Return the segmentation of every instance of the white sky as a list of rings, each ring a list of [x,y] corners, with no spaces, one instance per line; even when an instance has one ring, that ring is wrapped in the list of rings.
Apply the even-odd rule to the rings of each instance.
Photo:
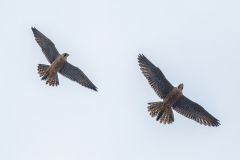
[[[199,1],[181,0],[130,0],[112,1],[108,0],[64,1],[42,1],[24,0],[6,1],[0,0],[1,31],[0,86],[0,160],[9,160],[123,160],[174,159],[182,160],[225,159],[240,159],[239,152],[240,135],[239,114],[240,66],[239,62],[240,56],[240,0],[203,0]],[[159,124],[154,118],[150,117],[147,108],[147,103],[160,100],[142,74],[138,66],[137,57],[138,53],[143,53],[149,60],[161,69],[169,81],[175,86],[184,83],[184,93],[187,97],[203,106],[207,111],[220,120],[221,126],[216,128],[203,126],[179,114],[174,111],[175,122],[170,125]],[[46,86],[37,73],[37,64],[49,64],[35,40],[31,30],[31,25],[35,27],[54,42],[59,52],[70,54],[68,61],[82,70],[98,88],[100,92],[94,92],[64,77],[59,76],[60,85],[56,88]]]

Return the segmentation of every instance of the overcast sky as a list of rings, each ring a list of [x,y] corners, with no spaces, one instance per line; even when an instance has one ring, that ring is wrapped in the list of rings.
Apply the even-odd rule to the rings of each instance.
[[[240,0],[203,0],[199,1],[187,0],[121,0],[116,1],[106,0],[46,1],[20,0],[6,1],[0,0],[1,31],[0,88],[0,160],[136,160],[165,159],[172,160],[239,159],[240,127],[239,123],[240,57]],[[210,113],[220,121],[221,125],[217,127],[211,127],[203,126],[179,114],[174,112],[175,121],[170,125],[162,125],[150,116],[147,110],[147,102],[155,102],[160,100],[139,69],[137,58],[139,53],[143,54],[154,64],[160,68],[170,82],[175,86],[184,83],[184,95],[203,106]],[[81,69],[98,88],[98,93],[86,88],[60,75],[59,79],[60,85],[56,87],[46,86],[37,73],[37,64],[49,64],[35,40],[31,29],[32,25],[53,41],[59,52],[69,54],[68,61]]]

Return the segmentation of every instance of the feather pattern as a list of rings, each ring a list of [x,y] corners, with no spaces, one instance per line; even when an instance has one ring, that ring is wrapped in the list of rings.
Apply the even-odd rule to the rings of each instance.
[[[48,78],[47,79],[46,84],[49,84],[49,86],[54,86],[52,87],[60,85],[59,84],[58,76],[56,72],[54,75],[53,75]]]
[[[158,68],[154,65],[143,55],[139,54],[138,59],[139,65],[142,72],[147,79],[152,88],[153,88],[159,97],[163,99],[166,97],[169,92],[173,87],[170,82],[166,79],[164,75],[159,68]]]
[[[60,55],[55,46],[53,42],[45,36],[39,31],[34,27],[30,28],[32,29],[34,36],[37,42],[41,48],[46,57],[49,62],[50,63],[51,63]]]
[[[183,96],[173,105],[173,109],[179,113],[201,124],[207,125],[210,126],[218,126],[220,125],[219,120],[218,120],[209,113],[202,107],[198,104],[192,101],[186,97],[184,96]]]
[[[88,78],[79,68],[74,66],[71,64],[67,62],[66,63],[61,69],[61,70],[58,72],[62,75],[72,80],[73,81],[75,81],[80,84],[83,85],[83,86],[91,89],[97,91],[97,88]]]
[[[163,102],[153,102],[151,103],[147,103],[149,104],[148,109],[149,112],[152,117],[156,117],[157,115],[156,121],[160,120],[159,121],[159,122],[164,124],[168,123],[166,124],[172,124],[170,123],[174,122],[174,117],[173,112],[171,107],[163,107]]]
[[[45,71],[51,66],[43,64],[38,64],[38,69],[37,69],[40,76],[41,78],[45,73]]]
[[[151,113],[149,114],[153,117],[156,117],[159,113],[161,111],[161,107],[163,104],[163,102],[151,102],[153,103],[148,103],[149,106],[147,107],[149,112]]]
[[[173,122],[174,122],[174,117],[173,112],[171,107],[170,106],[168,110],[164,112],[159,121],[161,122],[159,123],[167,124],[165,123],[170,124]]]

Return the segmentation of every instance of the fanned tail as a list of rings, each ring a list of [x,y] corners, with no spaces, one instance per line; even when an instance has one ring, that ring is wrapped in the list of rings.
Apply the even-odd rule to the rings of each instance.
[[[39,64],[38,67],[38,72],[40,76],[41,78],[42,76],[41,80],[46,80],[46,84],[49,84],[49,86],[58,86],[59,84],[58,76],[57,73],[53,74],[54,75],[49,75],[49,74],[48,70],[50,66],[48,65],[43,64]]]
[[[173,112],[171,107],[167,107],[162,103],[164,102],[154,102],[152,103],[147,103],[149,104],[148,109],[149,112],[152,117],[156,117],[157,115],[156,121],[160,120],[160,124],[161,123],[167,124],[165,123],[172,124],[170,123],[174,122],[174,117]]]
[[[46,71],[50,66],[48,65],[42,64],[38,64],[38,69],[37,69],[40,76],[40,77],[44,76],[44,75]]]
[[[46,84],[49,84],[49,86],[58,86],[59,84],[59,82],[57,73],[56,73],[48,78],[47,79]]]

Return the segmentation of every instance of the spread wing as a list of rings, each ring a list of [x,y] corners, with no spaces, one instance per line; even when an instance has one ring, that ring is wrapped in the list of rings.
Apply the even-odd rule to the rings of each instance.
[[[91,89],[97,91],[97,88],[88,78],[79,68],[74,66],[71,64],[67,62],[66,63],[61,69],[61,70],[58,72],[62,75],[74,81],[75,81],[80,84],[83,85],[83,86]]]
[[[194,120],[199,123],[202,124],[210,126],[218,126],[220,125],[219,120],[218,120],[215,118],[202,107],[198,104],[192,101],[186,97],[184,96],[183,96],[173,105],[173,109],[179,113],[189,118]]]
[[[168,93],[173,87],[170,82],[166,79],[164,75],[159,68],[152,64],[143,54],[139,54],[138,59],[139,65],[142,72],[147,79],[152,88],[153,88],[159,97],[163,99],[164,98],[166,97]]]
[[[34,36],[37,42],[41,48],[46,57],[49,62],[50,63],[51,63],[60,55],[55,46],[53,42],[45,36],[39,31],[34,27],[30,28],[32,29]]]

